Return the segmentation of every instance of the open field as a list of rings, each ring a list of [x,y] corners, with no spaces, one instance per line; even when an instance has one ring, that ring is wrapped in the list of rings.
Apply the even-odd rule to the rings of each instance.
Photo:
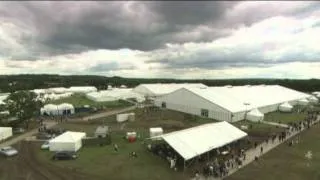
[[[272,113],[265,114],[264,121],[268,121],[280,123],[287,124],[293,122],[295,122],[300,121],[305,119],[306,113],[300,113],[294,112],[290,113],[278,112],[270,112]]]
[[[68,103],[72,104],[76,107],[80,107],[85,105],[89,105],[95,107],[116,108],[123,107],[127,107],[132,105],[132,104],[126,101],[121,100],[117,101],[103,102],[96,102],[89,99],[84,96],[86,95],[77,94],[73,94],[72,96],[51,101],[49,103],[55,104]]]
[[[319,170],[320,166],[320,143],[318,140],[320,137],[320,128],[319,124],[300,134],[300,142],[290,147],[285,143],[279,146],[272,150],[268,153],[260,158],[258,162],[254,162],[246,167],[240,170],[226,179],[229,180],[247,180],[251,179],[268,180],[279,180],[277,179],[286,180],[320,180],[320,174]],[[312,151],[312,157],[309,161],[305,156],[308,151]]]

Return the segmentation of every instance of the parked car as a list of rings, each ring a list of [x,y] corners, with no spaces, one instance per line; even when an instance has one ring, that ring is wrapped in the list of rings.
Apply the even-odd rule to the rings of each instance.
[[[45,141],[44,144],[41,145],[41,149],[49,149],[49,141]]]
[[[65,151],[58,151],[60,152],[56,152],[53,156],[52,159],[55,160],[69,160],[76,159],[77,157],[76,153],[75,152]]]
[[[18,151],[12,147],[10,146],[6,146],[8,147],[4,147],[0,148],[0,154],[1,154],[8,157],[13,156],[18,154]]]
[[[47,133],[41,132],[40,132],[36,135],[37,139],[43,140],[47,140],[52,138],[52,135]]]

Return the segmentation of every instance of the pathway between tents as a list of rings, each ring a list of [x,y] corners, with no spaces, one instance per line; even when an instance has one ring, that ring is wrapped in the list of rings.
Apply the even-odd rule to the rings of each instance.
[[[229,176],[250,163],[253,162],[256,156],[259,157],[266,153],[272,149],[276,147],[282,143],[295,136],[301,132],[307,129],[307,128],[303,127],[302,131],[297,131],[292,133],[288,136],[287,136],[285,140],[280,142],[278,138],[277,137],[273,143],[269,141],[269,143],[264,142],[260,144],[257,148],[253,148],[246,151],[246,160],[244,161],[242,166],[238,168],[229,169],[229,172],[227,176]],[[216,178],[210,177],[206,178],[202,176],[201,175],[198,179],[194,178],[190,179],[193,180],[220,180],[224,178]],[[320,121],[320,117],[319,114],[315,123],[319,122]],[[261,147],[263,147],[263,153],[261,153]]]
[[[4,142],[0,144],[0,147],[10,146],[17,143],[18,142],[32,136],[34,134],[38,132],[38,128],[34,128],[36,129],[32,129],[32,130],[18,136]],[[47,121],[43,123],[47,125],[45,126],[48,128],[50,128],[56,125],[57,123],[53,121]]]
[[[282,124],[274,122],[266,121],[262,121],[260,122],[266,124],[271,125],[278,126],[286,128],[290,127],[286,124]]]
[[[81,118],[85,121],[96,119],[97,119],[110,116],[120,113],[122,113],[128,111],[134,110],[137,107],[135,106],[130,106],[132,107],[125,108],[123,109],[110,111],[96,114],[88,116],[87,116],[83,118]]]

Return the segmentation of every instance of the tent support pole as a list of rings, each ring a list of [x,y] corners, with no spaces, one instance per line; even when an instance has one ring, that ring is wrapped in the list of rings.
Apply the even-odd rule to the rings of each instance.
[[[184,158],[183,167],[183,174],[185,171],[185,160]]]

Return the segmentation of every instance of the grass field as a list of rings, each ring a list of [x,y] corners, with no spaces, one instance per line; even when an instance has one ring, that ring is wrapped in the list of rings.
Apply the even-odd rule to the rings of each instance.
[[[248,133],[249,135],[259,137],[266,137],[274,133],[282,132],[284,129],[280,127],[275,126],[261,123],[256,122],[244,121],[240,121],[232,124],[239,128],[244,125],[249,127],[248,129],[241,129],[244,131]],[[251,125],[252,128],[250,128]]]
[[[299,135],[301,139],[300,144],[296,144],[292,147],[290,147],[285,143],[272,150],[262,157],[258,162],[254,162],[246,167],[240,170],[228,178],[226,180],[247,180],[251,179],[268,180],[320,180],[320,142],[317,140],[320,139],[320,126],[317,125]],[[312,151],[312,159],[308,160],[305,155],[308,151]]]
[[[148,129],[151,127],[159,126],[163,127],[165,132],[182,129],[209,122],[216,122],[210,119],[203,119],[198,117],[194,117],[183,113],[167,110],[156,110],[145,112],[141,109],[135,109],[136,116],[135,121],[126,123],[124,129],[121,129],[121,124],[116,122],[116,117],[112,116],[91,122],[73,123],[62,123],[57,126],[70,130],[79,131],[85,131],[88,136],[92,136],[97,126],[103,122],[110,127],[111,131],[112,142],[117,144],[119,147],[119,153],[114,152],[112,145],[110,145],[103,147],[83,147],[79,153],[79,158],[75,161],[53,162],[49,160],[52,155],[52,153],[45,151],[38,154],[41,160],[45,163],[51,163],[58,166],[77,169],[77,171],[80,171],[94,175],[100,175],[102,180],[107,177],[112,180],[123,179],[140,180],[145,179],[160,180],[185,180],[188,173],[175,172],[169,168],[169,163],[163,159],[148,152],[146,146],[142,144],[143,140],[149,137]],[[129,143],[123,139],[127,131],[136,131],[141,139],[134,143]],[[129,153],[134,151],[138,154],[138,158],[134,159],[129,157]]]
[[[290,113],[274,112],[270,112],[272,113],[265,114],[264,120],[267,121],[275,122],[279,123],[287,124],[291,122],[296,122],[304,119],[306,115],[307,114],[302,113],[298,113],[294,112]]]
[[[76,107],[80,107],[85,105],[89,105],[95,107],[104,107],[109,108],[126,107],[131,106],[132,104],[128,102],[121,100],[117,101],[105,102],[96,102],[89,99],[84,96],[86,95],[77,94],[73,94],[72,96],[51,101],[49,103],[55,104],[68,103],[72,104]]]
[[[192,116],[187,114],[165,109],[146,110],[144,109],[137,109],[133,111],[136,114],[134,122],[127,122],[123,128],[120,127],[123,125],[116,122],[116,116],[112,116],[88,122],[76,123],[64,123],[57,125],[69,130],[80,131],[86,131],[88,136],[92,136],[97,125],[104,123],[110,127],[111,131],[112,142],[118,144],[119,148],[119,153],[114,152],[112,145],[101,147],[91,147],[87,146],[82,148],[79,153],[79,159],[74,161],[54,162],[49,160],[52,154],[49,152],[44,152],[37,154],[44,163],[50,163],[62,167],[75,169],[78,171],[101,176],[101,180],[106,178],[118,180],[130,179],[134,180],[149,179],[155,180],[159,179],[172,180],[185,180],[192,170],[192,168],[188,169],[185,174],[172,171],[169,167],[169,163],[159,157],[147,152],[145,145],[142,144],[142,140],[149,137],[148,129],[151,127],[163,126],[165,133],[211,122],[217,122],[213,120]],[[265,137],[273,133],[282,131],[284,129],[273,126],[259,123],[257,123],[243,121],[235,123],[236,126],[247,125],[252,125],[252,129],[246,130],[250,137]],[[134,143],[129,143],[122,138],[129,131],[136,131],[141,139]],[[139,158],[133,159],[129,157],[129,153],[133,151],[137,152]]]

